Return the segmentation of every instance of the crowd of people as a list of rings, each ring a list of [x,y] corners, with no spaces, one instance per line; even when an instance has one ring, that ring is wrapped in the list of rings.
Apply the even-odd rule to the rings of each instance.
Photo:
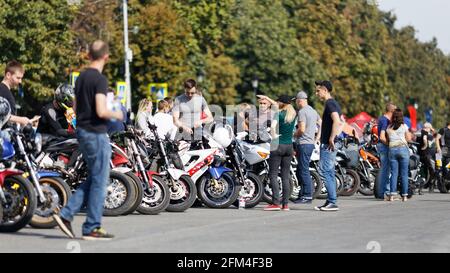
[[[4,78],[0,85],[0,96],[7,100],[12,110],[10,122],[25,125],[38,122],[37,131],[44,134],[51,134],[61,137],[76,137],[80,144],[80,148],[88,167],[88,178],[73,195],[66,206],[53,215],[62,230],[68,237],[74,237],[71,225],[75,214],[79,212],[83,205],[87,204],[87,216],[83,228],[83,238],[88,240],[109,239],[114,237],[102,228],[101,219],[107,183],[110,169],[109,162],[111,155],[108,134],[124,130],[129,123],[125,107],[110,107],[115,92],[109,88],[107,78],[101,73],[109,58],[108,45],[102,41],[95,41],[89,48],[90,65],[79,75],[74,87],[63,83],[56,88],[53,101],[43,107],[40,115],[31,119],[17,115],[15,99],[10,90],[18,87],[24,76],[24,67],[16,61],[12,61],[7,64]],[[320,144],[320,160],[319,169],[327,190],[327,199],[323,205],[313,208],[320,211],[338,211],[335,176],[335,165],[337,150],[340,144],[337,138],[342,132],[344,124],[341,107],[333,97],[333,84],[329,81],[315,81],[315,95],[325,104],[322,116],[309,104],[307,92],[300,90],[294,98],[284,94],[275,99],[265,95],[258,95],[258,111],[254,111],[254,106],[243,102],[238,107],[238,111],[234,117],[234,129],[236,133],[245,131],[263,141],[272,143],[269,161],[269,176],[273,191],[272,202],[264,210],[289,210],[289,169],[293,155],[298,159],[297,177],[303,188],[303,195],[293,202],[297,204],[312,204],[313,188],[309,167],[310,159],[316,144]],[[155,113],[153,115],[153,102],[149,99],[141,99],[135,121],[136,128],[142,130],[147,137],[152,137],[149,123],[156,124],[159,137],[169,137],[176,140],[202,140],[205,125],[213,122],[214,118],[194,79],[189,79],[184,82],[184,93],[174,99],[168,97],[157,102]],[[397,196],[397,178],[401,177],[402,189],[401,193],[403,202],[407,200],[408,186],[408,165],[409,157],[408,144],[411,140],[411,135],[403,119],[403,112],[391,103],[387,103],[385,114],[378,119],[379,152],[381,163],[381,178],[382,188],[386,201],[395,201]],[[434,172],[431,164],[431,143],[436,143],[438,153],[443,155],[444,164],[450,160],[450,122],[446,128],[440,129],[434,142],[432,134],[433,130],[431,124],[425,124],[418,141],[421,146],[420,155],[431,176]],[[277,179],[280,172],[282,176],[282,195]],[[76,115],[68,114],[69,109],[73,109]]]

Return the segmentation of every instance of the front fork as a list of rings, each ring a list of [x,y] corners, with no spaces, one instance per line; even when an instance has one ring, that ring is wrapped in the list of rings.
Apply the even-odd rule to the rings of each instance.
[[[37,192],[37,194],[41,203],[43,203],[47,200],[43,192],[35,171],[33,166],[27,154],[26,153],[22,140],[20,136],[17,136],[17,141],[19,148],[19,149],[23,156],[27,165],[31,179],[34,185]]]

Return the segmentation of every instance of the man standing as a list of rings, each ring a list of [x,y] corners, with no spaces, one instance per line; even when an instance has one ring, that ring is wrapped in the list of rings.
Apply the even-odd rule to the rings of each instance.
[[[297,173],[296,173],[298,181],[302,183],[302,195],[293,203],[300,204],[308,204],[312,202],[313,197],[313,186],[309,168],[310,159],[316,143],[320,140],[320,133],[316,134],[316,128],[321,126],[321,120],[319,115],[315,109],[308,105],[307,94],[303,91],[299,91],[296,97],[296,103],[300,108],[298,115],[297,131],[293,134],[296,139],[296,153],[298,162],[297,169]]]
[[[430,122],[426,122],[423,126],[420,137],[417,140],[420,146],[419,151],[420,160],[425,167],[424,170],[425,177],[428,178],[425,186],[428,186],[430,192],[434,192],[434,162],[432,158],[433,156],[433,151],[432,146],[434,142],[433,134],[434,130]],[[422,184],[419,190],[419,194],[421,194]]]
[[[18,61],[12,60],[6,65],[4,78],[0,85],[0,97],[3,97],[8,100],[11,108],[11,117],[9,121],[17,123],[23,126],[33,122],[33,121],[37,120],[37,116],[31,120],[26,117],[16,116],[16,106],[15,99],[12,93],[11,94],[11,89],[19,87],[22,81],[25,72],[23,66]]]
[[[184,84],[185,94],[176,97],[172,111],[174,124],[179,129],[179,133],[176,139],[193,140],[202,140],[202,125],[212,121],[213,119],[207,103],[203,97],[198,94],[196,81],[192,79],[188,79]],[[204,112],[205,118],[201,117]]]
[[[390,164],[389,161],[389,147],[386,135],[386,131],[390,123],[392,116],[394,112],[397,107],[392,103],[387,103],[385,109],[385,114],[378,119],[378,136],[379,142],[377,145],[377,149],[379,153],[380,157],[380,162],[381,166],[380,171],[380,185],[378,188],[377,197],[382,200],[384,196],[388,201],[390,192],[389,185]]]
[[[112,111],[107,109],[107,100],[108,82],[105,76],[101,74],[102,71],[109,58],[109,47],[104,41],[95,41],[89,48],[89,55],[91,62],[88,68],[80,74],[75,85],[75,98],[74,107],[76,112],[77,122],[77,138],[79,142],[79,147],[82,154],[87,165],[88,173],[87,179],[82,184],[70,199],[66,207],[63,208],[58,215],[54,213],[54,217],[62,231],[71,238],[75,237],[71,227],[71,222],[75,214],[79,212],[85,202],[87,206],[87,217],[82,229],[83,239],[88,240],[111,240],[114,236],[106,232],[101,226],[101,221],[106,193],[106,189],[109,178],[111,150],[107,133],[107,121],[111,119],[123,120],[123,115],[121,111]]]
[[[321,137],[320,154],[319,171],[324,180],[328,195],[325,204],[314,208],[317,210],[324,211],[338,211],[335,174],[335,163],[337,151],[335,145],[335,139],[341,132],[344,124],[341,119],[341,109],[337,101],[332,98],[330,93],[332,90],[332,85],[330,81],[316,81],[316,93],[320,100],[325,102],[325,106],[322,118]]]
[[[450,122],[447,122],[447,126],[439,130],[439,131],[436,138],[436,145],[437,153],[442,155],[442,163],[444,175],[444,178],[447,174],[447,170],[445,166],[447,165],[450,160]]]

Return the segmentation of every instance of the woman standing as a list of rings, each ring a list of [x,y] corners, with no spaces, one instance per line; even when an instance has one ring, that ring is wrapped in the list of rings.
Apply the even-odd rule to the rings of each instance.
[[[399,173],[401,180],[401,188],[402,201],[407,201],[408,191],[408,174],[409,160],[410,156],[408,146],[408,142],[411,141],[411,136],[405,123],[404,122],[402,110],[396,109],[393,114],[391,123],[386,131],[388,137],[389,149],[389,159],[391,172],[390,185],[390,194],[384,198],[387,201],[394,201],[394,199],[397,194],[397,186]]]
[[[151,132],[148,126],[148,121],[150,121],[152,117],[152,101],[149,99],[142,99],[139,103],[138,114],[137,112],[136,121],[136,128],[141,130],[144,132],[145,136],[150,136]]]
[[[278,210],[289,211],[288,202],[291,190],[290,185],[290,167],[293,154],[293,132],[295,123],[296,113],[295,109],[291,104],[291,97],[282,94],[276,101],[276,102],[265,96],[258,96],[262,99],[265,99],[272,104],[278,104],[279,111],[277,112],[271,125],[272,140],[271,145],[271,151],[269,161],[269,177],[273,193],[272,200],[272,204],[263,209],[269,211],[274,211]],[[280,196],[280,190],[278,182],[278,174],[281,173],[283,194],[282,199]],[[274,133],[276,128],[278,128],[278,134]]]

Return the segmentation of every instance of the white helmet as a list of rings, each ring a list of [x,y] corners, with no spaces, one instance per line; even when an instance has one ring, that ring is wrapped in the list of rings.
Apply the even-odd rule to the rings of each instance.
[[[224,148],[228,147],[231,143],[233,138],[233,134],[230,131],[223,127],[220,127],[215,129],[213,135],[213,139],[218,143]]]

